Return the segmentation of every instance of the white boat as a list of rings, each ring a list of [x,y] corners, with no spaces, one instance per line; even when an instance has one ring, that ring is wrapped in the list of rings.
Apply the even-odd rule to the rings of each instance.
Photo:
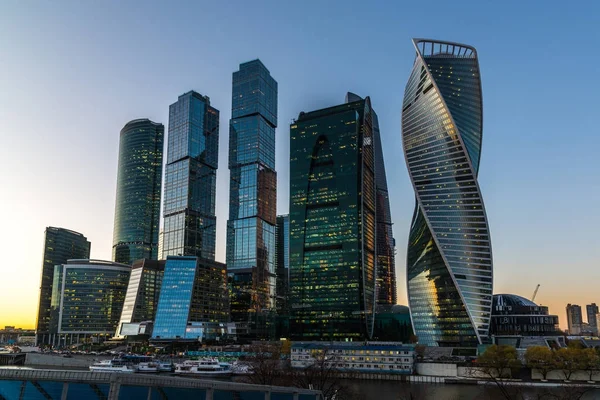
[[[90,371],[97,372],[111,372],[128,373],[132,373],[136,371],[132,366],[126,364],[119,360],[101,360],[103,361],[96,362],[89,366]]]
[[[136,365],[136,372],[143,373],[158,373],[159,371],[159,364],[155,362],[141,362]]]
[[[175,374],[181,375],[202,376],[228,376],[232,375],[231,365],[227,363],[220,363],[218,359],[210,358],[204,358],[197,360],[187,360],[180,364],[175,364]]]
[[[232,373],[235,375],[245,375],[252,374],[252,370],[250,365],[242,363],[238,361],[236,361],[231,365]]]
[[[173,372],[175,367],[174,366],[172,363],[168,362],[159,362],[158,364],[158,368],[159,372]]]

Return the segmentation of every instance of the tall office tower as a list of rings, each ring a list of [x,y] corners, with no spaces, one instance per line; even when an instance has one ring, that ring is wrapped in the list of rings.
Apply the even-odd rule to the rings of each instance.
[[[397,301],[396,279],[395,272],[395,240],[393,237],[391,213],[388,188],[379,126],[377,114],[372,110],[375,167],[376,203],[376,247],[377,278],[376,282],[377,300],[377,305],[395,305]],[[358,95],[349,92],[346,96],[346,103],[363,100]]]
[[[566,308],[568,327],[568,331],[570,335],[580,335],[583,323],[582,312],[580,305],[571,304],[567,304]]]
[[[594,303],[587,305],[586,304],[587,322],[591,330],[596,334],[598,333],[598,328],[596,316],[598,314],[599,310],[598,306]]]
[[[372,337],[376,296],[376,217],[375,159],[373,141],[373,115],[370,98],[367,98],[316,111],[300,114],[297,120],[290,125],[290,278],[291,304],[290,337],[297,340],[364,340]]]
[[[480,75],[476,49],[472,47],[455,43],[415,39],[416,59],[404,93],[402,116],[402,132],[404,153],[411,181],[415,192],[416,204],[409,235],[407,255],[407,286],[409,303],[414,331],[420,343],[429,346],[475,346],[488,336],[491,313],[493,276],[492,271],[492,254],[489,229],[483,201],[477,178],[480,160],[482,136],[482,99]]]
[[[150,321],[154,321],[166,262],[147,259],[141,259],[133,262],[129,281],[120,319],[115,336],[120,337],[138,334],[140,323]]]
[[[164,137],[164,125],[145,119],[137,119],[127,123],[120,133],[119,158],[113,240],[113,261],[120,263],[131,264],[134,260],[146,258],[151,259],[157,259],[160,212],[163,149]]]
[[[227,252],[226,261],[230,283],[232,320],[240,324],[240,331],[246,330],[250,336],[263,337],[270,335],[267,331],[270,317],[275,311],[275,294],[276,280],[275,257],[276,191],[275,153],[275,129],[277,125],[277,83],[259,59],[241,64],[239,70],[233,73],[232,116],[230,123],[229,150],[230,185],[230,205],[227,229]]]
[[[276,299],[277,311],[279,315],[289,315],[289,233],[289,215],[277,215],[276,232],[276,272],[277,276],[276,293]]]
[[[228,318],[226,265],[218,262],[197,257],[183,256],[167,256],[163,280],[158,303],[152,338],[156,340],[179,340],[183,341],[190,340],[196,341],[204,336],[207,323],[226,323]]]
[[[39,303],[36,327],[36,345],[49,344],[49,328],[51,312],[52,288],[55,265],[65,264],[70,259],[76,259],[89,258],[91,245],[87,238],[81,234],[67,229],[54,227],[47,227],[45,231],[45,235],[43,261],[41,273]]]
[[[275,246],[276,252],[276,307],[277,313],[275,327],[275,338],[289,338],[290,300],[289,284],[290,280],[289,270],[289,215],[279,215],[277,218],[276,230],[275,234],[276,242]]]
[[[177,102],[171,105],[169,111],[169,129],[164,191],[164,216],[163,259],[169,255],[196,256],[214,260],[216,235],[215,197],[216,189],[216,174],[218,159],[219,111],[210,106],[209,98],[193,91],[180,95]]]
[[[131,272],[131,266],[107,261],[83,259],[71,259],[67,263],[55,266],[53,281],[53,317],[51,318],[52,344],[56,346],[61,346],[89,342],[90,337],[93,342],[102,342],[113,336],[116,330],[124,303],[127,287]]]

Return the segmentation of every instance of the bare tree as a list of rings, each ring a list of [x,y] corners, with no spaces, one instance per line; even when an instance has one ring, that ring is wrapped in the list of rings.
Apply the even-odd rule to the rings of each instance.
[[[243,361],[247,364],[251,373],[247,375],[243,376],[242,380],[248,383],[264,385],[284,385],[289,382],[289,366],[281,358],[281,347],[273,344],[262,344],[251,346],[250,351],[251,355],[247,356]]]
[[[343,370],[344,359],[326,349],[313,352],[313,362],[308,366],[304,368],[294,370],[294,378],[295,386],[305,388],[310,388],[321,391],[325,399],[336,400],[356,400],[364,398],[357,391],[352,389],[349,384],[355,373],[348,370]]]

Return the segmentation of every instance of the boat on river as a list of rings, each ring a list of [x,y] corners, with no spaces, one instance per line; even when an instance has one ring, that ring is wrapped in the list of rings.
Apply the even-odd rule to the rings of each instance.
[[[187,360],[179,364],[175,364],[175,375],[198,376],[206,376],[210,377],[227,376],[231,376],[233,372],[230,364],[222,362],[214,358],[202,358],[198,360]]]
[[[113,359],[109,360],[104,360],[94,363],[89,367],[90,371],[95,372],[108,372],[129,373],[133,373],[137,370],[131,365],[126,363],[121,360],[117,359]]]

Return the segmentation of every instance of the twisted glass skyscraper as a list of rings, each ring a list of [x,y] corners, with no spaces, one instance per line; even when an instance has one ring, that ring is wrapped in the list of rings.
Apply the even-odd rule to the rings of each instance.
[[[120,133],[119,156],[113,242],[113,261],[126,264],[130,264],[139,259],[157,259],[159,226],[160,222],[160,208],[164,130],[164,125],[153,122],[148,119],[137,119],[127,123]]]
[[[276,284],[275,253],[276,193],[275,152],[275,129],[277,125],[277,83],[259,59],[240,64],[240,70],[233,73],[232,106],[232,118],[230,122],[229,150],[230,190],[229,218],[227,226],[227,253],[226,260],[231,292],[231,313],[233,321],[240,323],[239,335],[265,336],[270,314],[275,312]]]
[[[488,333],[491,314],[492,294],[492,252],[487,218],[477,178],[480,159],[482,135],[482,94],[477,52],[472,46],[414,38],[413,42],[417,52],[415,63],[405,90],[402,114],[402,131],[404,152],[409,173],[416,195],[416,205],[410,231],[407,258],[407,289],[413,327],[420,343],[431,346],[476,346]]]

